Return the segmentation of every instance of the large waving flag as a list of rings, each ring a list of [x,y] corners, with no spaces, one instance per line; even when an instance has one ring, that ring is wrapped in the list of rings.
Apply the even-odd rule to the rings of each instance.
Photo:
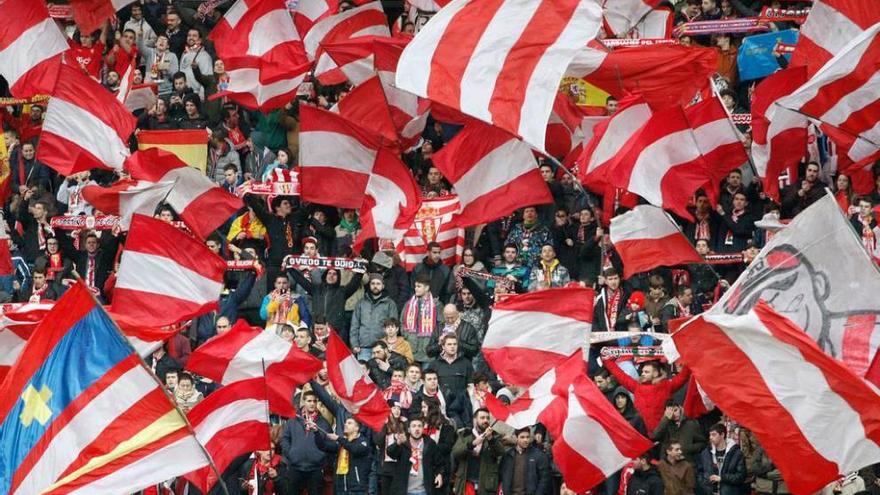
[[[358,421],[368,426],[374,430],[379,431],[387,420],[390,413],[390,409],[379,388],[372,381],[343,341],[335,332],[331,332],[327,346],[326,357],[328,378],[334,389],[338,398],[348,412],[352,414]]]
[[[210,464],[183,416],[170,400],[162,386],[125,340],[105,311],[96,303],[85,284],[76,283],[59,301],[35,330],[15,366],[0,387],[0,494],[109,494],[130,493]]]
[[[69,47],[64,35],[50,15],[44,2],[28,0],[7,0],[2,5],[4,14],[0,20],[0,73],[6,80],[13,96],[20,97],[51,93],[55,85],[61,63],[61,56]]]
[[[624,264],[624,277],[628,278],[636,274],[648,271],[659,266],[673,266],[691,263],[704,263],[703,259],[696,251],[672,219],[660,208],[649,205],[639,205],[630,211],[612,218],[610,228],[610,237]]]

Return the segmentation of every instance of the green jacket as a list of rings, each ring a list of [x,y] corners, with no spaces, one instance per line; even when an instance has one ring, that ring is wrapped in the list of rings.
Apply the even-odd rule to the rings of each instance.
[[[496,431],[488,442],[484,443],[479,455],[480,462],[479,488],[476,495],[494,495],[498,492],[499,480],[499,465],[505,449],[500,440],[500,436]],[[452,449],[452,455],[457,464],[454,491],[455,495],[464,495],[465,487],[467,476],[468,457],[473,455],[475,435],[472,429],[461,429],[458,433],[458,438]]]
[[[706,446],[706,439],[698,422],[688,418],[684,418],[678,426],[664,415],[659,424],[653,433],[652,438],[659,443],[664,450],[670,441],[674,439],[680,442],[682,447],[682,451],[686,458],[693,463]]]

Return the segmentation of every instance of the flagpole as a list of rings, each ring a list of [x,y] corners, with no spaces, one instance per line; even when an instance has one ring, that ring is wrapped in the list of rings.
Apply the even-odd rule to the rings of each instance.
[[[230,495],[219,471],[206,449],[198,439],[194,430],[186,415],[180,408],[176,401],[155,373],[147,365],[143,358],[131,344],[114,319],[107,312],[91,291],[87,287],[79,274],[74,271],[73,273],[78,283],[83,283],[92,299],[101,310],[121,337],[125,344],[139,360],[141,366],[148,370],[148,374],[153,381],[158,384],[160,388],[172,405],[174,409],[182,419],[186,428],[197,444],[208,462],[208,464],[216,475],[219,483],[225,495]]]
[[[263,380],[264,389],[266,400],[266,405],[265,409],[266,411],[267,425],[269,426],[268,431],[269,441],[268,446],[269,444],[270,454],[273,450],[272,446],[271,429],[272,424],[271,419],[271,415],[269,405],[269,392],[268,385],[266,379],[266,368],[265,359],[261,357]]]
[[[542,152],[544,157],[561,170],[571,178],[576,190],[584,196],[589,207],[592,208],[596,208],[589,194],[583,187],[578,178],[573,173],[554,157],[551,156],[545,152]]]
[[[712,76],[709,76],[710,86],[711,86],[714,97],[718,99],[727,117],[727,121],[731,128],[737,136],[742,136],[742,134],[736,127],[732,120],[732,117],[730,112],[720,99],[720,94],[717,89],[717,87]],[[749,152],[747,150],[746,155],[752,172],[755,177],[760,177],[760,176]]]

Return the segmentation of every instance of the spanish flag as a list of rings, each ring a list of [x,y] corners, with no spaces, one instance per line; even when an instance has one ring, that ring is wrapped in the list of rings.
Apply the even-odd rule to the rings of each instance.
[[[206,171],[208,135],[206,130],[200,129],[193,130],[175,130],[141,131],[137,134],[139,151],[154,148],[158,148],[172,153],[189,166],[199,169],[204,173]]]
[[[11,193],[11,166],[9,152],[6,144],[4,135],[0,132],[0,204],[5,204]]]

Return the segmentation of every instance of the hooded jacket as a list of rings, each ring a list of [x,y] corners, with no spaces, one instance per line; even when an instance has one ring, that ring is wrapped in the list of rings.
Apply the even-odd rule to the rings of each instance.
[[[612,403],[617,407],[616,401],[619,396],[625,397],[627,402],[621,414],[630,424],[635,429],[642,435],[647,435],[645,422],[634,406],[630,394],[624,387],[618,386],[613,393]]]
[[[370,346],[385,336],[384,329],[382,324],[385,319],[398,317],[398,311],[397,304],[391,299],[386,290],[383,289],[377,296],[367,289],[362,299],[358,301],[352,314],[350,334],[350,346],[364,348]]]
[[[643,471],[639,470],[634,471],[627,486],[626,495],[664,495],[664,486],[663,481],[658,472],[652,465],[649,469]]]
[[[345,315],[345,302],[360,286],[364,273],[356,273],[346,285],[342,286],[340,282],[342,274],[337,270],[338,275],[336,283],[331,284],[327,282],[327,276],[331,269],[324,270],[321,276],[322,284],[314,284],[297,269],[291,269],[286,272],[310,295],[310,314],[315,318],[322,316],[343,339],[348,343],[348,327]]]
[[[706,494],[716,494],[716,484],[709,481],[709,477],[714,474],[718,474],[721,479],[718,489],[719,495],[747,495],[750,491],[750,485],[746,482],[747,474],[744,455],[738,445],[729,438],[727,438],[725,453],[720,466],[715,466],[715,446],[710,444],[702,453],[698,464],[697,485],[702,488]]]

